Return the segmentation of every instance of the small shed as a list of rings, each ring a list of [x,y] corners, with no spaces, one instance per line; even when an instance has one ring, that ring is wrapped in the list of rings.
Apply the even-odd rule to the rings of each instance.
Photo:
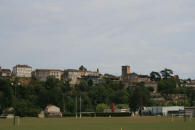
[[[56,106],[52,105],[48,105],[45,109],[45,116],[48,117],[62,117],[62,113],[60,112],[60,108]]]

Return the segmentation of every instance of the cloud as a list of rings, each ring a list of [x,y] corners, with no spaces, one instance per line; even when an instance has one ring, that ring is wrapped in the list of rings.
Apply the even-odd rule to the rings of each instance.
[[[176,71],[184,77],[190,77],[195,78],[195,72],[193,66],[195,63],[191,58],[194,57],[193,50],[195,49],[194,40],[195,17],[194,10],[195,1],[191,0],[135,0],[125,0],[121,1],[117,0],[84,0],[80,1],[76,0],[61,0],[57,1],[51,0],[36,0],[28,1],[22,0],[18,1],[12,0],[0,0],[0,15],[1,19],[0,24],[0,49],[1,47],[0,57],[2,65],[9,68],[18,63],[24,63],[32,65],[35,68],[43,67],[58,68],[76,68],[83,64],[93,70],[100,66],[100,71],[120,75],[121,71],[120,65],[128,64],[132,66],[132,71],[147,74],[151,71],[155,70],[159,71],[165,67],[170,68]]]

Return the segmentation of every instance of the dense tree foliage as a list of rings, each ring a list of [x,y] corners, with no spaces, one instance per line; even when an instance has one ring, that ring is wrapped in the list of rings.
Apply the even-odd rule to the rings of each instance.
[[[148,89],[142,85],[138,85],[132,92],[132,95],[130,96],[130,100],[129,104],[130,103],[129,105],[132,111],[134,112],[138,110],[140,111],[142,110],[144,106],[149,106],[151,102],[150,99],[150,94]]]
[[[158,81],[158,90],[159,92],[169,94],[167,93],[172,93],[176,92],[174,91],[176,88],[176,81],[172,78],[170,79],[166,79],[168,80],[161,79],[163,80]]]
[[[77,96],[77,111],[80,111],[79,107],[79,98],[81,95],[82,103],[82,111],[96,111],[97,105],[100,104],[105,104],[110,107],[112,103],[119,104],[128,104],[129,100],[129,90],[125,89],[121,82],[115,82],[110,79],[104,79],[103,82],[97,85],[93,85],[93,82],[89,80],[87,81],[82,81],[74,87],[70,87],[69,81],[64,82],[54,78],[55,77],[48,77],[46,82],[41,82],[32,78],[28,86],[19,85],[17,84],[18,80],[16,81],[3,80],[2,78],[0,81],[0,111],[2,113],[4,109],[11,107],[15,108],[16,114],[22,116],[30,116],[30,113],[32,113],[31,116],[35,116],[48,105],[51,104],[60,107],[62,112],[71,112],[71,113],[75,112],[76,98]],[[12,87],[11,82],[15,83]],[[13,94],[15,90],[16,95]]]
[[[8,80],[4,80],[0,79],[0,113],[6,108],[13,105],[13,90],[9,81]]]

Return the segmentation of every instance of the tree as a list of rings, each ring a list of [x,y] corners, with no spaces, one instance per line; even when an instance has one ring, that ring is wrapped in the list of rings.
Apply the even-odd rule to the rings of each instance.
[[[173,93],[175,92],[176,85],[176,81],[173,79],[169,79],[165,80],[166,79],[158,81],[158,91],[161,93],[166,93],[164,94]]]
[[[0,79],[0,114],[5,108],[10,107],[13,105],[13,96],[14,98],[13,94],[13,90],[10,84],[9,80],[6,80]]]
[[[89,87],[87,82],[83,80],[81,81],[80,82],[77,86],[76,84],[76,87],[77,91],[88,91]]]
[[[48,76],[46,81],[45,84],[46,88],[49,88],[47,89],[52,88],[53,88],[57,86],[59,82],[59,80],[53,76]]]
[[[150,94],[148,90],[148,89],[143,86],[137,86],[133,91],[131,97],[130,95],[129,105],[131,109],[132,112],[134,112],[138,110],[139,110],[139,111],[143,109],[143,107],[148,105],[150,102]]]
[[[161,79],[161,75],[157,72],[152,71],[150,74],[150,79],[153,81],[159,81]]]
[[[87,82],[88,86],[91,86],[89,87],[93,86],[93,80],[91,79],[90,78]]]
[[[96,112],[103,112],[105,108],[106,109],[109,109],[110,107],[106,104],[98,104],[96,107]]]
[[[151,86],[147,87],[147,88],[150,92],[154,92],[154,88]]]
[[[127,104],[118,104],[115,106],[119,109],[128,109],[129,107],[129,105]]]
[[[20,100],[16,103],[15,109],[17,117],[18,116],[25,117],[25,116],[30,117],[37,117],[38,113],[39,114],[41,110],[39,107],[35,106],[27,100],[22,99]]]
[[[172,77],[173,73],[174,72],[170,69],[165,68],[165,69],[160,72],[164,80],[165,79],[166,80]]]

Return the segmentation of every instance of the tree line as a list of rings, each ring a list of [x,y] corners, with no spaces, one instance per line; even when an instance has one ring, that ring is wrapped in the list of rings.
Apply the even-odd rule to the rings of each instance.
[[[112,80],[108,78],[104,78],[100,84],[96,85],[93,84],[92,80],[82,81],[77,85],[72,88],[68,81],[64,82],[57,79],[53,77],[48,77],[46,81],[44,82],[39,81],[34,78],[33,77],[27,85],[18,84],[18,79],[13,80],[0,78],[0,114],[5,114],[9,113],[7,109],[11,107],[14,108],[12,112],[19,116],[37,116],[41,110],[44,110],[46,106],[50,104],[60,107],[62,112],[69,113],[74,113],[80,109],[76,110],[76,103],[75,105],[76,98],[81,96],[82,100],[82,111],[93,112],[102,112],[104,108],[110,108],[113,103],[118,105],[119,108],[126,107],[130,107],[132,112],[140,110],[145,106],[151,106],[158,105],[157,103],[151,100],[151,89],[144,87],[144,83],[139,83],[133,88],[125,88],[122,82],[117,82]],[[185,88],[180,87],[178,88],[176,87],[177,81],[171,76],[172,72],[165,69],[164,72],[161,72],[162,76],[156,72],[152,72],[150,75],[151,80],[158,82],[158,92],[162,94],[177,93],[185,93],[190,103],[187,105],[192,105],[191,101],[195,100],[194,93],[193,93]],[[77,105],[79,106],[79,101]]]

